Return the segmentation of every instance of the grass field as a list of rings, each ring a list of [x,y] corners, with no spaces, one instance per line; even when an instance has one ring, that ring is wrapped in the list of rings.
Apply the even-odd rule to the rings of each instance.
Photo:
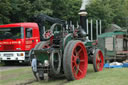
[[[0,85],[16,85],[17,84],[18,85],[19,84],[28,82],[34,80],[34,78],[31,72],[31,68],[27,68],[25,67],[26,68],[21,68],[13,70],[3,71],[0,72]]]
[[[128,85],[128,68],[124,68],[112,69],[105,69],[101,72],[96,72],[98,73],[93,72],[93,68],[92,65],[89,65],[87,74],[85,78],[80,80],[72,81],[68,81],[64,78],[56,79],[48,81],[49,82],[43,81],[39,82],[35,81],[35,79],[33,75],[30,67],[28,67],[12,70],[4,71],[0,72],[0,85],[26,85],[24,84],[31,85]]]

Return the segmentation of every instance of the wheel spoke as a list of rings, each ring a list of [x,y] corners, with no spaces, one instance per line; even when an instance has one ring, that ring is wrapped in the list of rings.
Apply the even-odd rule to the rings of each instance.
[[[100,63],[100,60],[97,60],[97,63]]]
[[[75,56],[77,56],[77,52],[75,48],[74,54],[75,52]]]
[[[79,65],[78,65],[76,70],[76,74],[78,74],[79,70]]]
[[[76,55],[75,56],[74,52],[72,56],[75,57]]]
[[[72,58],[75,59],[75,55],[72,55]]]
[[[78,49],[80,50],[76,51],[76,56],[80,57],[79,56],[80,52],[81,54],[82,49]]]
[[[85,60],[80,60],[80,62],[85,62]]]
[[[75,65],[74,64],[73,69],[75,69]]]
[[[100,64],[101,64],[99,59],[98,58],[96,62],[97,66],[96,64],[98,71],[100,68]]]
[[[77,68],[74,64],[73,71],[73,73],[76,77],[77,75]]]
[[[102,65],[102,64],[100,62],[99,67],[100,69]]]
[[[99,54],[97,54],[97,58],[99,61],[100,57]]]
[[[78,52],[79,55],[82,50],[81,48]]]
[[[100,56],[101,55],[97,54],[97,60],[96,58],[97,61],[95,62],[100,63],[100,59],[101,61]]]
[[[83,73],[83,72],[80,68],[79,71],[82,75]]]
[[[99,70],[100,66],[99,62],[97,65],[97,69]]]
[[[72,62],[75,63],[75,58],[77,57],[73,55],[72,58]]]

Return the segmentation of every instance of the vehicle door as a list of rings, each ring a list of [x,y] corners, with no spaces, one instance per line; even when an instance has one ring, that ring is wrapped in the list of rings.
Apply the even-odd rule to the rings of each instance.
[[[32,49],[35,45],[36,44],[35,40],[33,36],[33,32],[32,28],[26,28],[25,31],[25,36],[26,34],[25,38],[26,36],[25,41],[25,49],[28,50]]]

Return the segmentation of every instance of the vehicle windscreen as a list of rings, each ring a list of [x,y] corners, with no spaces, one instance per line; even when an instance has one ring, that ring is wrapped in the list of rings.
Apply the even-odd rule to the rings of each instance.
[[[0,40],[7,39],[19,39],[23,38],[23,28],[21,27],[16,27],[12,28],[0,28]]]

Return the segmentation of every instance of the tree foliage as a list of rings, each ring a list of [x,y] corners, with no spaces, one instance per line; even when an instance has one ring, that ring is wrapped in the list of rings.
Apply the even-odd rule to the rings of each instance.
[[[10,22],[22,22],[27,21],[30,17],[29,16],[31,15],[31,11],[32,5],[31,6],[30,1],[26,0],[10,0],[11,7],[12,11],[11,9],[9,17],[10,18]]]
[[[79,0],[0,0],[1,1],[0,6],[0,11],[1,9],[0,16],[0,24],[4,24],[18,22],[23,22],[32,21],[32,19],[34,16],[42,13],[45,14],[55,17],[56,17],[66,20],[74,20],[74,22],[77,18],[78,20],[78,12],[80,7],[81,1]]]
[[[42,13],[45,14],[52,15],[53,9],[52,11],[51,6],[52,4],[50,0],[35,0],[34,2],[33,0],[32,7],[32,13],[33,11],[32,15],[37,15]]]
[[[26,22],[31,21],[32,23],[33,19],[32,18],[36,15],[43,13],[51,16],[60,18],[61,19],[67,20],[71,20],[75,22],[80,19],[78,13],[80,8],[81,2],[81,0],[0,0],[0,24],[4,24],[18,22]],[[119,25],[123,27],[124,26],[126,26],[126,22],[128,21],[128,0],[89,0],[90,2],[91,3],[87,6],[88,18],[94,19],[100,19],[102,20],[104,24],[104,29],[109,24],[114,23]],[[127,25],[128,27],[128,24]]]
[[[120,25],[122,27],[126,25],[126,19],[128,16],[128,0],[92,0],[88,6],[87,10],[88,10],[89,15],[87,16],[90,18],[96,19],[100,19],[102,20],[104,24],[104,28],[108,27],[106,26],[109,26],[107,25],[112,23]]]
[[[79,19],[78,13],[81,5],[81,0],[53,0],[52,3],[53,16],[61,18],[66,20],[70,20],[75,21]]]
[[[0,24],[9,23],[10,23],[10,18],[8,16],[10,15],[10,11],[12,11],[11,4],[10,5],[9,0],[0,0]]]

